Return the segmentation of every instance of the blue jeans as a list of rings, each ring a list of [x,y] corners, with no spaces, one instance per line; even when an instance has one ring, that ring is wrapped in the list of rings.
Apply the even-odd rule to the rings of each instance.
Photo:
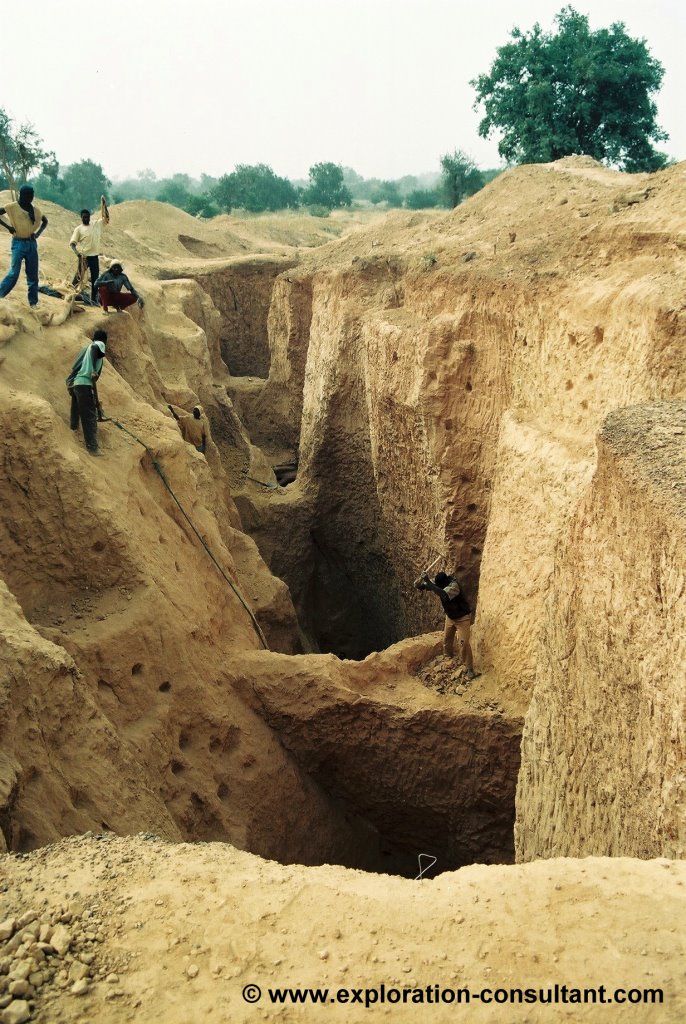
[[[35,239],[20,239],[13,237],[11,243],[11,263],[9,271],[0,283],[0,298],[4,298],[15,286],[20,274],[22,260],[25,264],[25,270],[28,287],[28,300],[30,305],[35,305],[38,301],[38,280],[39,260],[37,243]]]

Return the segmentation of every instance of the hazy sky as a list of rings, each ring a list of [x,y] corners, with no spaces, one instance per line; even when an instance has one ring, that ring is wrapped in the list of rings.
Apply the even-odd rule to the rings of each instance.
[[[239,163],[269,163],[279,175],[304,178],[311,163],[328,160],[350,166],[366,177],[394,178],[437,168],[441,154],[460,147],[484,167],[500,165],[496,140],[480,140],[469,80],[486,71],[514,25],[528,30],[537,20],[548,30],[565,0],[345,0],[149,0],[55,5],[53,0],[36,0],[2,23],[16,22],[3,38],[0,62],[0,103],[17,121],[30,120],[63,165],[89,157],[102,165],[109,177],[120,178],[151,167],[160,178],[175,172],[223,174]],[[681,0],[577,0],[575,9],[590,16],[592,29],[623,20],[630,35],[644,37],[667,71],[658,99],[659,122],[671,138],[660,147],[677,159],[686,159],[684,104],[686,93],[686,4]]]

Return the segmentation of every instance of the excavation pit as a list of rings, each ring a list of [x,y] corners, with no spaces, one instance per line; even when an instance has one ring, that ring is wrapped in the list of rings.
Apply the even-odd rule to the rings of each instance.
[[[261,715],[278,736],[280,743],[344,818],[350,830],[346,841],[326,859],[344,866],[412,878],[419,874],[419,853],[437,857],[428,877],[473,863],[514,863],[515,791],[519,769],[522,719],[498,705],[480,679],[468,681],[461,667],[439,656],[427,661],[412,674],[386,687],[375,669],[371,674],[384,692],[362,693],[355,690],[356,681],[370,676],[369,661],[355,666],[340,664],[344,685],[332,684],[330,678],[309,678],[295,666],[284,665],[278,685],[255,684]]]

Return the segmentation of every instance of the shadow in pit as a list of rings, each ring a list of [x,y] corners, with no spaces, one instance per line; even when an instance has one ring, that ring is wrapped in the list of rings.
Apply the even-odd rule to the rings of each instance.
[[[375,832],[377,855],[351,859],[348,852],[337,861],[345,866],[415,878],[419,873],[419,854],[437,857],[426,878],[473,863],[514,863],[515,792],[520,762],[522,720],[494,712],[474,713],[461,710],[452,700],[445,708],[424,708],[414,712],[351,694],[336,706],[327,706],[301,720],[270,709],[266,717],[288,751],[330,798]]]

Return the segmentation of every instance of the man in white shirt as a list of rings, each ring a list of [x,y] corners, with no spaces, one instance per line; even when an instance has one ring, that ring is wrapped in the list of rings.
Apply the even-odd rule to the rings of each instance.
[[[85,275],[86,267],[89,271],[91,280],[91,298],[93,302],[97,302],[97,291],[95,287],[95,282],[99,275],[99,257],[101,249],[102,228],[109,223],[109,214],[104,197],[101,197],[101,215],[92,221],[90,211],[86,209],[81,210],[81,224],[76,227],[70,239],[70,246],[78,258],[78,270],[71,284],[78,286]]]

